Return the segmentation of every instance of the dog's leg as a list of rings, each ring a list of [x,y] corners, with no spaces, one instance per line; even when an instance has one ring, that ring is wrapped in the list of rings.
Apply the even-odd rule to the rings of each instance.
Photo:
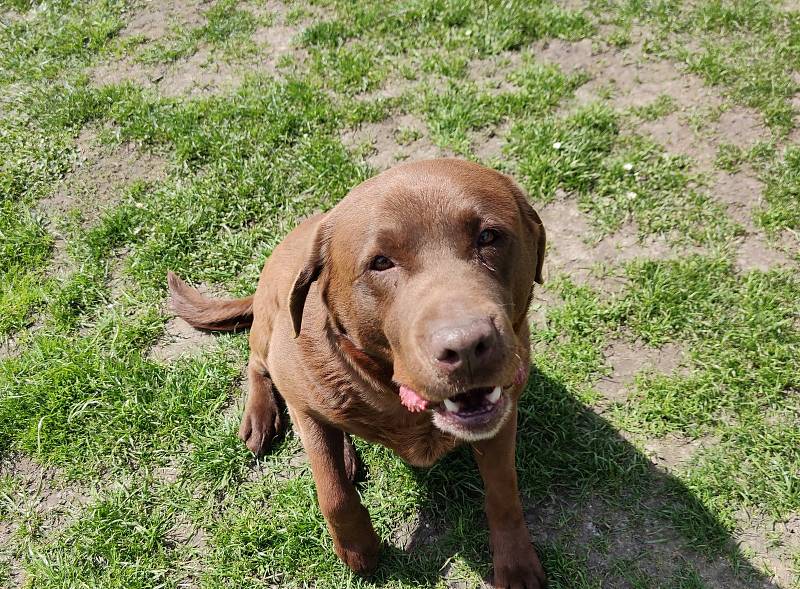
[[[348,476],[345,465],[344,436],[343,432],[300,412],[295,412],[293,418],[299,421],[302,441],[309,459],[317,490],[319,504],[334,542],[336,553],[355,572],[368,572],[376,567],[380,546],[380,541],[372,526],[368,511],[361,503],[358,495]]]
[[[517,483],[515,455],[517,420],[515,411],[513,416],[494,438],[473,443],[474,454],[485,486],[485,509],[488,521],[494,569],[494,586],[500,588],[511,587],[529,589],[543,589],[546,585],[546,578],[540,561],[532,545],[524,519]]]
[[[265,370],[257,360],[251,356],[248,366],[249,391],[242,420],[239,431],[239,437],[253,453],[259,456],[267,451],[273,439],[278,435],[282,428],[282,419],[273,384]]]
[[[350,436],[346,433],[343,434],[343,451],[345,470],[348,479],[351,483],[355,481],[360,464],[360,459],[353,442]]]

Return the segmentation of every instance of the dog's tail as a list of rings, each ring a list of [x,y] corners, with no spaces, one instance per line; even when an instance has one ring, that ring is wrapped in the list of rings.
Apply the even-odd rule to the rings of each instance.
[[[195,328],[207,330],[232,331],[248,327],[253,323],[253,296],[237,299],[214,299],[203,295],[196,289],[190,286],[174,273],[169,270],[168,275],[168,284],[171,295],[171,306],[174,312]]]

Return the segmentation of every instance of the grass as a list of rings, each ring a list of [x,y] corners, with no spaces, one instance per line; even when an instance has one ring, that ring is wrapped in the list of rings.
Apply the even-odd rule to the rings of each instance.
[[[168,37],[149,44],[145,43],[135,57],[139,61],[146,64],[161,63],[169,63],[193,55],[202,47],[209,47],[218,51],[224,57],[242,57],[254,51],[255,47],[251,40],[251,36],[259,24],[267,24],[268,20],[258,18],[252,12],[240,9],[236,1],[218,2],[202,13],[205,23],[195,27],[187,28],[178,24],[173,26]]]
[[[787,229],[797,231],[800,227],[800,200],[798,196],[798,183],[800,179],[800,151],[795,147],[790,147],[784,154],[782,161],[777,162],[769,171],[767,177],[767,188],[765,192],[765,203],[756,216],[756,221],[769,232],[774,233]]]
[[[668,55],[684,63],[688,70],[699,75],[708,83],[721,87],[736,103],[760,110],[767,124],[779,134],[785,134],[793,127],[794,109],[790,101],[799,89],[791,75],[798,62],[796,41],[800,24],[800,13],[790,7],[783,7],[778,3],[763,3],[756,0],[713,0],[697,3],[675,1],[654,3],[634,2],[619,3],[606,0],[591,1],[591,11],[614,28],[612,35],[628,34],[634,24],[641,22],[648,24],[650,36],[649,48],[653,52]]]
[[[252,292],[265,258],[301,217],[330,207],[375,170],[341,141],[345,131],[407,115],[420,125],[393,131],[397,145],[424,143],[476,160],[486,132],[502,133],[502,146],[490,162],[519,179],[538,208],[553,202],[574,204],[590,225],[586,247],[625,231],[665,243],[675,255],[595,264],[589,283],[578,283],[568,273],[549,277],[544,322],[532,329],[535,365],[520,411],[518,463],[526,514],[554,588],[671,588],[752,587],[771,578],[737,546],[744,512],[781,522],[799,513],[800,284],[796,266],[746,271],[737,265],[737,245],[748,230],[730,216],[697,161],[670,153],[636,129],[679,110],[677,98],[662,94],[636,109],[618,108],[610,94],[579,105],[574,96],[592,76],[540,61],[536,48],[546,40],[587,38],[628,50],[644,30],[648,55],[676,60],[722,92],[726,105],[757,109],[772,133],[769,140],[745,147],[722,141],[712,156],[720,171],[757,174],[764,184],[763,202],[751,212],[753,227],[772,243],[785,244],[800,228],[800,151],[786,143],[794,124],[797,13],[758,2],[589,2],[584,10],[563,8],[551,0],[488,2],[477,9],[449,0],[296,3],[273,15],[271,4],[223,0],[204,5],[190,27],[172,21],[158,40],[119,35],[141,5],[122,2],[0,2],[0,546],[0,585],[15,586],[24,570],[26,587],[444,587],[449,581],[477,587],[490,571],[480,478],[465,448],[430,469],[412,469],[383,448],[357,442],[368,473],[358,489],[386,546],[377,573],[368,579],[353,575],[335,558],[297,437],[289,433],[268,456],[255,462],[236,437],[247,334],[222,335],[198,352],[163,362],[152,355],[169,322],[164,279],[167,269],[239,296]],[[78,136],[111,151],[124,144],[163,157],[166,172],[158,182],[121,177],[103,208],[55,214],[48,202],[82,162]],[[227,91],[168,97],[130,82],[97,87],[90,78],[93,65],[118,59],[167,69],[205,51],[215,60],[233,60],[249,71]],[[624,398],[606,398],[597,381],[613,373],[607,349],[619,339],[648,350],[673,345],[682,351],[681,367],[671,373],[640,369]],[[296,29],[291,51],[277,59],[279,76],[257,68],[261,52],[253,33],[280,21]],[[644,447],[674,439],[705,442],[687,461],[656,469]],[[74,506],[52,508],[59,486],[82,498]],[[691,114],[701,128],[714,114]],[[795,569],[798,556],[781,556]]]

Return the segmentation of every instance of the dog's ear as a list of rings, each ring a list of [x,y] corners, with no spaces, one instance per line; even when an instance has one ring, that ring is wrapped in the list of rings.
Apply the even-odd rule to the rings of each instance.
[[[546,244],[546,232],[540,217],[529,202],[526,194],[522,188],[510,177],[506,176],[511,185],[524,223],[533,241],[536,245],[536,267],[534,279],[538,284],[543,284],[543,272]]]
[[[543,274],[543,270],[546,246],[546,231],[539,215],[526,199],[523,199],[524,205],[523,209],[525,216],[529,219],[536,234],[537,252],[537,263],[534,280],[540,285],[544,283]],[[524,211],[526,207],[528,210]]]
[[[325,222],[320,222],[318,226],[304,264],[294,281],[289,296],[289,307],[295,338],[300,334],[304,307],[308,293],[313,282],[318,280],[324,269],[327,256],[329,233]]]

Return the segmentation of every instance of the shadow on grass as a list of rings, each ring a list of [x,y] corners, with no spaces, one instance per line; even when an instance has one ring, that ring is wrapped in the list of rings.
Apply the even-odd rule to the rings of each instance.
[[[551,588],[627,587],[712,588],[778,588],[744,558],[727,528],[677,478],[658,469],[606,421],[574,398],[562,384],[533,369],[520,408],[517,461],[528,526],[549,576]],[[378,572],[369,580],[379,586],[399,581],[416,586],[434,586],[445,574],[450,586],[473,587],[476,574],[488,580],[491,563],[483,505],[482,484],[468,448],[463,448],[430,469],[414,471],[426,494],[414,530],[394,534],[397,546],[385,547]]]

